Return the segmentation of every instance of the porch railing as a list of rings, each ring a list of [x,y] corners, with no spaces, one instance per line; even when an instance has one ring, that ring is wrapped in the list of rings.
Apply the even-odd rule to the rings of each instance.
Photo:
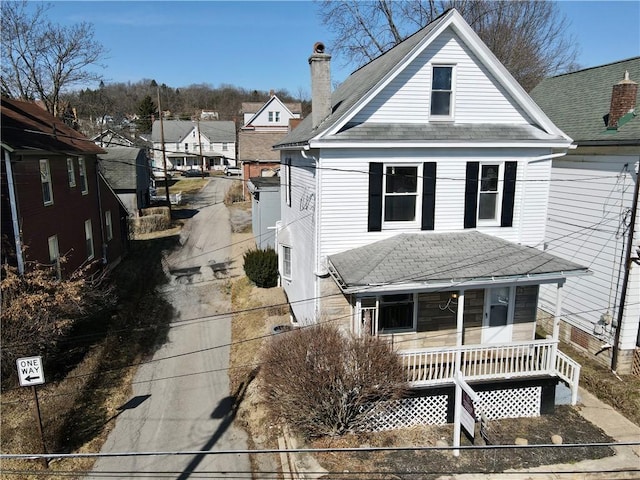
[[[545,375],[557,375],[572,388],[572,402],[577,401],[577,392],[580,366],[558,350],[554,340],[533,340],[535,341],[488,345],[468,345],[457,347],[450,347],[406,350],[398,351],[407,373],[407,380],[412,387],[453,383],[454,374],[458,369],[465,379],[473,380],[518,378]]]

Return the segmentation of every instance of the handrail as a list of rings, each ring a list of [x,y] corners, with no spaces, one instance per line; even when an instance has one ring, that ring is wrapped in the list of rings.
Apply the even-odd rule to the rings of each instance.
[[[398,351],[407,372],[407,381],[415,386],[445,384],[453,382],[453,376],[457,370],[467,379],[493,379],[516,378],[540,375],[556,375],[569,385],[572,390],[572,404],[576,404],[580,366],[556,348],[557,342],[553,340],[531,340],[533,341],[483,345],[470,345],[402,350]],[[457,353],[461,364],[457,365]]]

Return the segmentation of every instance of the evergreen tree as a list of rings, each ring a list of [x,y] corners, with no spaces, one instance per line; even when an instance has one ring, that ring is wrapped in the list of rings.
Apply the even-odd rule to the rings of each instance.
[[[152,116],[157,115],[157,110],[156,106],[151,97],[148,95],[146,95],[139,104],[137,110],[138,119],[136,122],[139,132],[151,132],[152,128]]]

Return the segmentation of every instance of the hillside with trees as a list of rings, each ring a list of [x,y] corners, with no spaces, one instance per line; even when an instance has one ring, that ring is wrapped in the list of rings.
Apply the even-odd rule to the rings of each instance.
[[[101,84],[97,90],[85,89],[66,94],[65,98],[75,109],[80,122],[80,128],[87,136],[96,133],[107,126],[117,128],[130,122],[134,114],[139,115],[144,112],[157,112],[158,96],[160,100],[160,105],[167,118],[189,120],[204,110],[217,112],[219,120],[233,120],[238,124],[242,122],[241,108],[242,102],[266,102],[270,97],[270,91],[248,90],[230,85],[213,86],[205,83],[195,84],[182,88],[175,88],[164,84],[158,85],[154,79],[144,79],[138,82]],[[294,102],[301,101],[285,90],[278,90],[274,92],[284,102]],[[150,119],[147,113],[146,118],[139,118],[137,131],[142,132],[149,131]],[[310,111],[310,101],[302,101],[303,115]]]

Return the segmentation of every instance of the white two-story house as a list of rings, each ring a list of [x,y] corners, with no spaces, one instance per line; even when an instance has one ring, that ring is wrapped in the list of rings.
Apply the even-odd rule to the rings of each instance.
[[[441,403],[441,392],[450,401],[454,374],[458,373],[478,390],[487,417],[537,415],[551,407],[559,378],[572,385],[575,403],[579,366],[558,351],[556,338],[536,339],[536,310],[540,285],[555,285],[558,304],[566,277],[587,273],[587,268],[543,250],[552,158],[565,155],[572,140],[552,123],[454,9],[449,11],[392,49],[356,70],[331,94],[330,56],[318,42],[310,58],[313,113],[275,146],[281,152],[281,220],[276,231],[282,284],[290,303],[294,322],[300,325],[329,321],[358,334],[372,334],[387,339],[405,360],[409,384],[431,395],[445,418],[448,402]]]
[[[223,170],[225,165],[236,165],[236,138],[235,123],[231,121],[202,121],[166,120],[161,123],[159,120],[153,122],[152,129],[153,155],[152,162],[152,172],[157,175],[163,172],[165,160],[168,170],[187,170],[193,168],[216,169]]]

